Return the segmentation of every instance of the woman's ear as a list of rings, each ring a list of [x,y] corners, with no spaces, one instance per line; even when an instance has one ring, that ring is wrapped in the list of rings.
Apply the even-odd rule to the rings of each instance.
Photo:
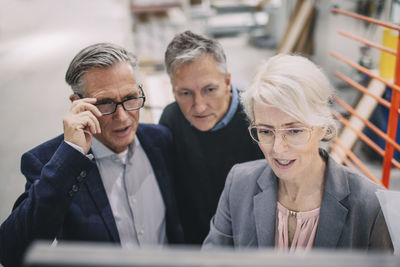
[[[319,139],[321,141],[326,141],[326,137],[329,135],[329,131],[330,131],[329,127],[325,126],[323,127],[321,127]]]

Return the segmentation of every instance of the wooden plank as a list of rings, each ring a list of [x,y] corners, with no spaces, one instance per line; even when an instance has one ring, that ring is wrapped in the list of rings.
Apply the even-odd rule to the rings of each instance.
[[[159,4],[139,5],[132,4],[131,7],[131,12],[135,14],[148,13],[154,13],[166,11],[171,8],[181,8],[182,6],[182,4],[181,3],[177,1],[178,2],[165,3]]]
[[[174,101],[173,93],[169,77],[165,72],[156,72],[152,73],[147,73],[143,81],[145,89],[146,100],[145,107],[141,112],[140,117],[141,115],[140,121],[150,123],[158,123],[160,117],[165,106]]]
[[[271,1],[269,0],[259,0],[259,2],[254,6],[256,7],[254,7],[256,11],[261,11],[264,5],[265,5]]]
[[[287,37],[278,48],[277,53],[292,53],[294,48],[300,37],[302,31],[307,21],[311,14],[315,4],[315,0],[304,0],[301,5],[297,15],[296,15],[294,19],[293,24],[291,22],[287,30],[288,32]]]
[[[307,19],[306,23],[300,35],[300,37],[293,50],[294,53],[299,53],[304,54],[309,44],[309,42],[312,42],[312,34],[313,26],[315,15],[315,7],[313,7],[310,15]]]
[[[305,0],[297,0],[296,4],[292,12],[290,20],[283,37],[280,43],[277,48],[277,52],[281,50],[283,45],[287,42],[287,40],[290,30],[293,26],[295,22],[295,20],[300,9],[302,4]]]

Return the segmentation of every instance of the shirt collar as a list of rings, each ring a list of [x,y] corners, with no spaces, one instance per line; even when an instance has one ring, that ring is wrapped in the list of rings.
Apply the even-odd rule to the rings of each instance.
[[[129,153],[128,158],[132,155],[136,148],[140,146],[140,143],[136,135],[135,136],[134,141],[130,144],[126,150],[120,153],[116,153],[111,150],[97,139],[93,137],[92,141],[92,145],[91,148],[95,159],[101,159],[111,157],[116,157],[120,158],[121,161],[124,165],[127,158],[127,154]]]
[[[239,97],[237,88],[236,88],[232,86],[231,87],[232,96],[230,105],[228,111],[222,119],[210,130],[211,132],[219,130],[223,128],[227,125],[229,124],[237,110],[239,105]]]

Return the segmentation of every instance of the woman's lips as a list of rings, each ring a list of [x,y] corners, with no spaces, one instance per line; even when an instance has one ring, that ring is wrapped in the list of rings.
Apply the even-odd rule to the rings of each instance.
[[[276,165],[280,168],[289,168],[294,164],[295,160],[290,160],[280,159],[276,159],[275,157],[274,161]]]

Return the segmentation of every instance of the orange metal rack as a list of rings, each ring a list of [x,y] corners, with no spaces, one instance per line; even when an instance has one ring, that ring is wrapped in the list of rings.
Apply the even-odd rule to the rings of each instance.
[[[375,182],[381,184],[387,188],[389,187],[392,166],[400,169],[400,163],[393,158],[394,153],[394,149],[400,151],[400,146],[396,141],[396,133],[398,130],[398,120],[400,112],[399,108],[400,104],[400,27],[396,25],[383,22],[379,20],[335,8],[332,8],[332,12],[381,26],[399,32],[398,36],[397,51],[375,43],[355,35],[338,30],[338,34],[354,40],[366,45],[396,56],[394,83],[391,82],[373,73],[366,68],[336,53],[331,51],[330,55],[339,60],[374,79],[376,79],[392,89],[391,102],[370,93],[365,87],[337,71],[335,75],[359,91],[372,97],[380,104],[389,109],[388,126],[385,133],[369,121],[361,117],[356,111],[337,96],[334,96],[334,100],[351,114],[359,119],[368,127],[378,135],[385,140],[386,145],[384,150],[373,141],[360,131],[351,126],[348,120],[336,112],[334,114],[341,123],[353,131],[362,140],[374,150],[383,157],[382,177],[381,180],[377,179],[355,155],[350,149],[346,148],[338,138],[334,140],[331,147],[333,151],[340,150],[345,153],[345,158],[343,158],[343,162],[351,167],[355,165],[368,177]]]

